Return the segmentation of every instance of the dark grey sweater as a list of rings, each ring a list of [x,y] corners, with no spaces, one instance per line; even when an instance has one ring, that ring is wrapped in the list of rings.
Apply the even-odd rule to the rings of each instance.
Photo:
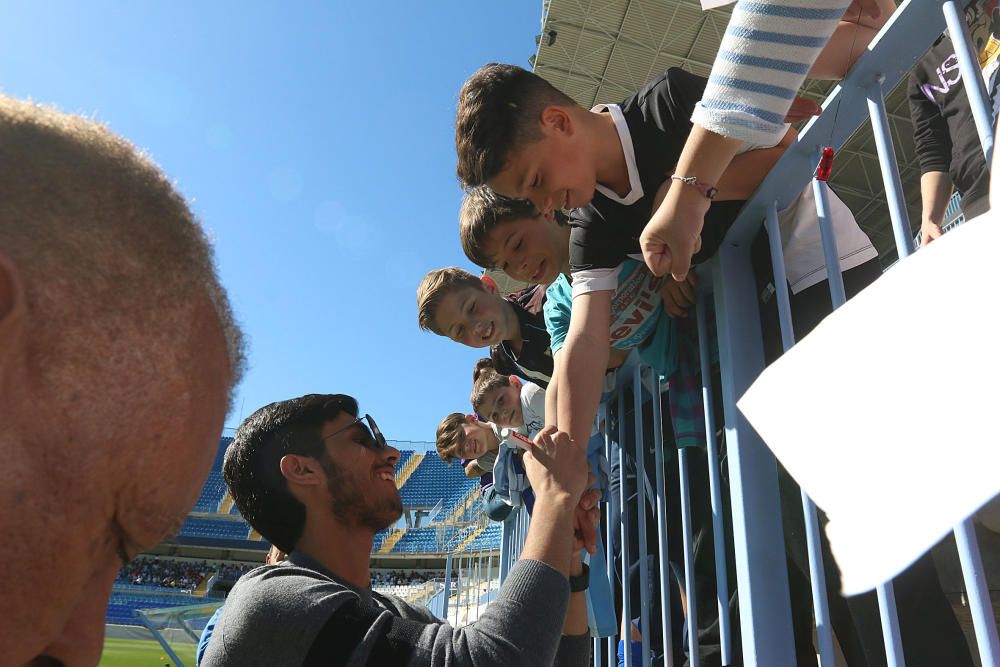
[[[358,589],[341,580],[305,554],[294,552],[284,564],[260,567],[244,575],[230,593],[202,663],[203,667],[334,665],[473,665],[477,667],[502,666],[582,666],[589,663],[590,642],[588,636],[565,637],[561,635],[568,603],[569,588],[567,579],[545,564],[532,560],[516,562],[494,601],[475,624],[456,629],[433,616],[426,608],[416,607],[396,597]]]

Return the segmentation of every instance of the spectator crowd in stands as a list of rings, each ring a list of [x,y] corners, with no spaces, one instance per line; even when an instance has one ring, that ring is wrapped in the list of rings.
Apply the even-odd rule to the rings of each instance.
[[[444,579],[444,572],[440,571],[425,571],[381,570],[371,570],[371,580],[372,586],[411,585],[423,583],[437,578]]]
[[[217,571],[221,578],[235,581],[256,564],[225,564],[221,566],[205,561],[184,561],[146,557],[140,557],[121,569],[115,583],[123,583],[140,586],[151,586],[171,588],[186,591],[194,590],[207,577]]]

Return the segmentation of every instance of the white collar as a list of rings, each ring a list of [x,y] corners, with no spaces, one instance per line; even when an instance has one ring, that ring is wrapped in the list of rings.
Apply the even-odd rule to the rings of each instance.
[[[590,109],[594,112],[608,111],[612,118],[619,136],[627,167],[628,172],[630,189],[627,195],[623,198],[612,190],[600,184],[596,184],[596,189],[611,200],[627,206],[633,204],[641,199],[644,194],[635,159],[634,148],[629,129],[619,105],[615,104],[599,104]]]

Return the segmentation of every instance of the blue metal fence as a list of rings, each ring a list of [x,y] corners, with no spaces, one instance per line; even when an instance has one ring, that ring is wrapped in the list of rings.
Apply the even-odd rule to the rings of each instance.
[[[657,375],[631,361],[619,371],[616,389],[602,408],[608,417],[608,460],[618,459],[620,474],[619,503],[637,510],[639,554],[629,553],[629,511],[621,511],[621,525],[607,526],[608,563],[612,562],[612,531],[620,531],[622,552],[621,581],[628,582],[631,565],[639,563],[641,600],[632,600],[627,584],[621,590],[625,618],[639,617],[645,642],[658,633],[666,650],[663,664],[673,665],[669,594],[667,526],[667,498],[679,493],[685,543],[683,577],[686,593],[687,646],[692,667],[699,665],[695,581],[690,494],[692,487],[710,489],[721,657],[723,664],[732,664],[734,631],[731,627],[724,524],[730,522],[739,606],[742,665],[768,667],[796,664],[777,467],[774,457],[736,408],[736,401],[763,370],[765,362],[755,282],[750,258],[751,244],[764,224],[768,230],[783,350],[795,343],[776,212],[790,203],[812,181],[821,228],[833,308],[841,306],[846,298],[837,249],[828,212],[826,183],[813,177],[823,147],[839,148],[867,120],[872,123],[899,257],[907,257],[916,247],[907,215],[884,100],[884,91],[895,86],[947,26],[954,43],[988,164],[994,147],[990,105],[961,11],[952,0],[906,0],[824,104],[825,113],[809,122],[737,218],[715,258],[698,270],[700,280],[697,313],[709,464],[707,479],[691,478],[687,450],[679,451],[678,479],[666,478]],[[1000,665],[996,622],[971,519],[954,528],[972,614],[981,664]],[[819,660],[821,667],[834,666],[834,647],[816,507],[803,492],[802,502]],[[891,667],[905,664],[891,581],[876,589],[887,661]],[[527,529],[526,515],[522,511],[504,526],[500,571],[503,578],[518,553]],[[644,469],[643,395],[653,402],[654,471]],[[721,398],[729,487],[723,482],[713,397],[716,388]],[[653,499],[657,540],[646,544],[646,478],[656,479]],[[615,638],[595,641],[594,664],[615,664]],[[717,352],[721,387],[712,388],[711,353]],[[709,313],[714,311],[717,343],[715,351],[707,334]],[[645,554],[653,554],[659,566],[659,580],[653,583]],[[636,489],[630,489],[625,469],[630,462],[636,469]],[[658,628],[650,628],[652,603],[661,610]],[[625,425],[629,411],[636,422],[630,431]],[[648,650],[643,656],[643,666],[652,663]],[[723,506],[724,490],[730,497],[730,507]],[[625,664],[631,666],[631,656],[626,652]]]

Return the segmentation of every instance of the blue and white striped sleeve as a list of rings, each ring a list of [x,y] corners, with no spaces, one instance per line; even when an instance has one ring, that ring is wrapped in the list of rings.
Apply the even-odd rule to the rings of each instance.
[[[691,121],[720,135],[742,140],[751,147],[767,147],[776,145],[786,133],[785,116],[806,75],[835,30],[851,0],[739,0],[735,7],[702,99],[695,108]]]

